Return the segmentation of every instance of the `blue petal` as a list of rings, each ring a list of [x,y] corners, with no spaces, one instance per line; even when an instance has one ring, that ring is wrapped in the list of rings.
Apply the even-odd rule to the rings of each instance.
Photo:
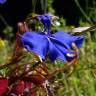
[[[0,0],[0,4],[4,4],[7,0]]]
[[[55,61],[56,59],[60,59],[66,62],[66,59],[63,53],[59,50],[58,49],[54,43],[55,42],[50,41],[50,38],[49,40],[49,46],[48,55],[51,61]]]
[[[66,43],[64,40],[64,44],[62,41],[58,40],[58,38],[55,39],[54,37],[46,35],[43,33],[29,32],[27,32],[23,34],[21,39],[25,48],[30,52],[33,52],[40,56],[42,59],[46,59],[45,58],[47,54],[52,62],[53,61],[57,59],[60,59],[64,61],[65,62],[67,62],[73,60],[75,57],[75,52],[70,52],[72,51],[68,49],[69,44],[68,46],[65,44],[69,43],[70,43],[69,41]],[[67,55],[68,54],[72,55],[71,57]]]
[[[49,46],[48,55],[51,61],[52,61],[56,60],[59,55],[59,53],[57,49],[54,45],[54,43],[53,45],[51,41],[49,41]]]
[[[34,32],[27,32],[23,34],[22,37],[22,42],[24,46],[29,52],[33,52],[40,56],[42,59],[45,59],[46,53],[47,55],[48,47],[48,41],[44,35],[44,34],[41,33],[41,34]]]
[[[55,44],[59,44],[61,46],[66,48],[67,49],[70,47],[64,42],[59,41],[58,39],[54,38],[54,36],[50,35],[51,36],[47,36],[51,39],[51,41],[55,42]]]
[[[47,19],[47,26],[49,33],[51,30],[51,24],[52,16],[48,14],[45,14],[45,15]]]
[[[43,15],[37,16],[37,19],[43,23],[44,25],[44,32],[45,32],[47,28],[49,32],[51,28],[51,20],[52,18],[51,17],[53,16],[46,14]]]
[[[66,44],[67,45],[69,46],[66,46],[70,48],[68,49],[72,49],[72,46],[71,48],[73,41],[77,46],[79,49],[82,45],[84,40],[84,37],[82,36],[73,36],[64,32],[58,32],[52,35],[59,41]]]
[[[71,50],[68,50],[66,46],[65,46],[61,43],[59,41],[57,42],[58,41],[52,38],[50,38],[50,45],[49,49],[50,47],[49,51],[49,55],[50,59],[54,61],[54,60],[59,59],[65,61],[63,62],[67,62],[73,60],[75,57],[75,52],[71,52]],[[71,55],[71,57],[66,55],[69,54]]]

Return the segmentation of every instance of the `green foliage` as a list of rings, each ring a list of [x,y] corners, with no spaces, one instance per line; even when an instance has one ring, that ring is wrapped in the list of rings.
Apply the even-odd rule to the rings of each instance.
[[[86,37],[85,43],[84,44],[80,51],[80,57],[77,65],[75,65],[72,67],[68,69],[66,73],[60,73],[56,75],[53,82],[52,83],[52,87],[54,88],[55,96],[96,96],[96,59],[96,33],[95,33],[96,31],[93,31],[94,34],[88,33],[85,35]],[[11,46],[9,46],[9,42],[11,41],[5,41],[8,43],[4,43],[5,45],[0,47],[0,65],[6,63],[6,61],[10,58],[11,54],[9,53],[12,53],[12,49],[14,44],[11,44]],[[67,31],[73,28],[75,26],[67,26],[66,24],[66,20],[62,18],[60,18],[58,22],[60,23],[59,28],[55,23],[57,22],[54,22],[53,30],[57,31],[60,30]],[[90,19],[94,21],[96,18],[96,6],[95,6],[92,8],[91,8],[87,5],[89,4],[88,1],[90,0],[85,0],[87,1],[86,10],[87,11],[86,13]],[[65,66],[63,62],[59,61],[56,61],[55,64],[49,66],[51,70],[57,67],[61,68]],[[89,26],[90,24],[85,20],[83,21],[82,17],[80,21],[80,26]],[[54,13],[54,11],[51,6],[52,2],[51,0],[48,0],[48,7],[50,12],[53,13]],[[10,34],[9,37],[11,37],[13,36],[11,32],[11,30],[9,33],[10,28],[8,27],[4,31],[6,35],[9,34]],[[5,69],[6,70],[1,70],[0,73],[4,74],[9,71]],[[23,61],[23,63],[27,61],[27,59],[30,58],[30,56],[27,57],[26,60]],[[92,0],[93,4],[96,4],[96,1],[94,0]],[[47,0],[40,0],[42,1],[46,1],[47,3]],[[43,4],[42,6],[44,7]],[[35,8],[34,9],[35,11]],[[93,37],[95,38],[92,38]],[[42,92],[41,93],[42,95]]]
[[[89,32],[87,35],[86,33],[86,37],[87,37],[83,46],[80,51],[80,57],[77,65],[74,66],[68,69],[66,73],[60,73],[56,75],[54,81],[52,83],[53,89],[54,87],[55,96],[96,96],[96,91],[95,93],[96,87],[96,81],[95,83],[96,77],[96,64],[95,60],[96,54],[96,42],[91,38],[91,34]],[[5,42],[5,46],[1,47],[0,52],[0,63],[3,64],[4,64],[9,57],[8,56],[12,55],[8,53],[12,52],[13,45],[12,43],[10,47],[7,42],[6,44]],[[55,62],[55,64],[49,65],[50,69],[55,69],[57,67],[61,68],[65,66],[66,65],[62,62],[60,61],[56,61],[58,62]],[[67,30],[69,29],[70,31],[71,26],[66,26],[66,24],[64,24],[65,20],[61,19],[61,26],[60,24],[61,28],[62,29],[58,29],[58,26],[56,30]],[[1,69],[0,73],[4,74],[8,73],[9,70],[5,70],[7,69],[2,71]],[[24,61],[23,59],[23,63],[21,62],[22,64],[28,60],[29,57],[30,59],[30,54]],[[42,94],[42,91],[40,91],[41,93],[39,94]],[[83,23],[84,25],[84,22]],[[85,24],[86,26],[86,23]]]

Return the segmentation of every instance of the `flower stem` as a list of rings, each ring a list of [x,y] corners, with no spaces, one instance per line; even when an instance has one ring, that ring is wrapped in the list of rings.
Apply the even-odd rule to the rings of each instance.
[[[0,18],[5,25],[5,26],[9,26],[9,25],[5,19],[2,15],[3,14],[0,14]]]
[[[83,15],[90,24],[93,24],[91,20],[84,11],[80,5],[78,1],[79,0],[74,0],[77,6]]]

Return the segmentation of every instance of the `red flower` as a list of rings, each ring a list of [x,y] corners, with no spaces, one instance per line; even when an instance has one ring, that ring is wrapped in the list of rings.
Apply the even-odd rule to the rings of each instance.
[[[24,81],[19,81],[15,87],[11,90],[11,94],[14,94],[19,95],[23,94],[24,90]]]
[[[28,96],[36,96],[36,93],[33,88],[32,92],[29,91],[31,90],[33,86],[32,82],[26,81],[22,81],[24,80],[20,81],[15,85],[17,86],[13,86],[15,87],[11,89],[13,90],[10,91],[11,96],[13,94],[18,95],[22,95],[26,96],[26,94],[31,94]]]
[[[7,94],[8,88],[8,83],[9,81],[8,80],[4,78],[0,78],[0,96],[5,96],[6,92]]]
[[[33,83],[29,81],[25,81],[24,84],[25,82],[25,87],[24,91],[25,95],[26,96],[26,94],[30,93],[29,96],[36,96],[36,92],[33,87]]]

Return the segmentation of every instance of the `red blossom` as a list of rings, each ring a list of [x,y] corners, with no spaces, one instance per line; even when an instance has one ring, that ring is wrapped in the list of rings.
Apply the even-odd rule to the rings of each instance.
[[[11,93],[18,95],[19,95],[23,94],[24,90],[24,81],[19,81],[15,87],[11,90]]]
[[[25,96],[25,94],[31,94],[28,96],[36,96],[36,93],[34,89],[33,89],[31,93],[31,90],[33,86],[32,82],[26,81],[22,81],[24,80],[20,81],[13,87],[15,88],[12,88],[11,92],[10,90],[10,94],[20,95],[24,95]]]
[[[8,83],[9,81],[8,80],[4,78],[5,79],[1,78],[0,79],[0,96],[5,96],[6,92],[7,94],[8,88]]]

